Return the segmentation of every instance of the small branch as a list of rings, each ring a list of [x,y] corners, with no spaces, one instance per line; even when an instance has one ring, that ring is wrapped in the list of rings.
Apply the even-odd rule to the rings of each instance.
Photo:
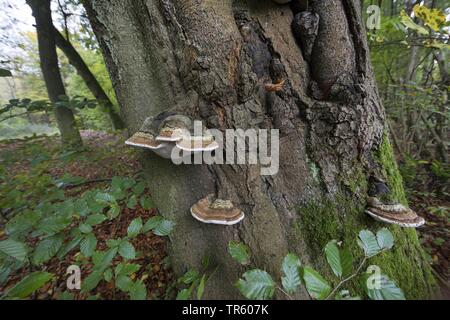
[[[77,184],[70,184],[64,185],[60,188],[66,189],[69,188],[73,188],[81,186],[86,184],[97,183],[105,182],[109,182],[113,179],[107,178],[103,179],[96,179],[84,181]]]
[[[289,300],[294,300],[292,296],[290,295],[279,286],[277,285],[276,284],[276,288],[279,290],[289,298]]]

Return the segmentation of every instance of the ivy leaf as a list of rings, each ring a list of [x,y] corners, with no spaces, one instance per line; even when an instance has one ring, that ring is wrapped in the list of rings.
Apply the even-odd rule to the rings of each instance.
[[[383,249],[387,250],[391,249],[394,245],[394,238],[391,232],[386,228],[381,228],[377,233],[377,242],[380,248]]]
[[[303,279],[307,290],[310,295],[313,299],[322,300],[328,296],[331,291],[331,287],[328,283],[318,272],[313,269],[309,267],[305,267],[303,270]]]
[[[82,254],[86,257],[91,257],[96,248],[97,244],[97,240],[94,234],[92,233],[90,233],[81,241],[80,246],[80,250]]]
[[[359,234],[358,245],[363,249],[366,257],[370,257],[373,256],[378,253],[381,249],[378,244],[376,236],[371,231],[367,230],[363,230],[359,232]]]
[[[131,238],[137,236],[140,232],[143,226],[142,221],[142,220],[140,217],[133,220],[132,220],[127,229],[127,236]]]
[[[125,240],[119,246],[119,254],[124,258],[129,260],[131,259],[135,259],[136,255],[135,249],[133,245],[129,242]]]
[[[270,299],[273,297],[275,286],[275,284],[270,275],[265,271],[256,269],[245,272],[243,276],[244,279],[239,279],[236,285],[239,290],[246,298],[250,299],[259,300]]]
[[[27,297],[45,284],[53,278],[53,274],[47,272],[37,271],[38,272],[33,272],[29,274],[7,292],[6,296],[13,298],[18,298],[22,299]]]
[[[7,240],[0,241],[0,251],[22,262],[26,260],[27,254],[27,249],[24,243],[11,239],[5,239]]]
[[[300,271],[301,263],[299,259],[295,254],[289,253],[284,257],[282,265],[282,270],[285,276],[282,277],[282,284],[285,290],[289,293],[294,293],[299,285],[301,284],[301,278]]]
[[[63,242],[63,238],[60,234],[56,236],[52,236],[45,239],[40,242],[36,248],[33,254],[33,264],[37,265],[41,265],[42,263],[46,262],[52,258],[58,252],[61,247]]]
[[[327,261],[335,275],[340,278],[349,274],[352,270],[352,264],[353,260],[351,254],[349,250],[345,248],[341,250],[338,246],[336,240],[331,240],[325,247],[325,252]]]
[[[231,256],[238,262],[242,265],[247,265],[250,263],[249,258],[249,248],[244,244],[240,242],[232,241],[230,241],[228,245],[228,250]]]
[[[405,300],[405,297],[401,289],[397,287],[396,283],[388,278],[386,275],[379,275],[379,280],[375,279],[375,283],[373,283],[369,280],[366,281],[366,290],[367,294],[371,300]]]

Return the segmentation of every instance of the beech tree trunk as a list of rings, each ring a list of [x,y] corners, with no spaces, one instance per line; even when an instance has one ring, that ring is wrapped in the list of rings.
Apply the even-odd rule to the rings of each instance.
[[[370,173],[385,179],[391,190],[390,199],[405,202],[401,178],[394,160],[385,122],[385,116],[371,68],[359,0],[309,0],[309,8],[320,16],[319,30],[310,59],[306,60],[300,44],[294,37],[291,25],[295,15],[304,5],[278,5],[269,0],[248,1],[216,0],[125,0],[121,1],[91,0],[84,3],[103,51],[130,134],[137,131],[145,118],[173,107],[183,108],[185,114],[204,121],[207,127],[223,130],[230,128],[263,128],[280,130],[280,171],[275,176],[261,176],[258,165],[176,165],[149,152],[143,152],[142,159],[155,202],[162,215],[178,223],[170,238],[170,256],[175,273],[181,274],[192,267],[200,268],[202,259],[207,256],[218,270],[206,285],[205,298],[241,298],[234,284],[244,270],[228,255],[227,246],[230,240],[242,241],[251,248],[252,266],[264,269],[279,281],[282,258],[289,252],[297,253],[305,264],[311,265],[331,279],[322,248],[333,238],[350,245],[355,258],[362,257],[356,242],[357,233],[364,228],[375,230],[387,226],[396,236],[396,248],[373,261],[404,290],[409,298],[428,297],[434,289],[434,280],[414,230],[377,223],[364,213]],[[210,193],[231,200],[246,213],[246,218],[239,224],[232,226],[207,225],[194,220],[189,213],[190,206]],[[263,84],[276,82],[281,79],[287,80],[283,91],[267,93]],[[351,292],[361,293],[361,286],[356,282],[350,284]],[[309,298],[303,291],[296,298]]]
[[[122,129],[124,128],[124,124],[119,114],[114,109],[113,104],[103,89],[82,58],[70,42],[55,28],[54,29],[55,41],[57,46],[66,56],[72,66],[74,66],[80,76],[97,101],[104,112],[107,113],[111,121],[112,126],[114,130]]]
[[[56,50],[50,6],[50,0],[27,0],[27,4],[31,7],[34,18],[35,16],[39,53],[41,68],[48,94],[50,100],[54,106],[54,113],[63,144],[73,146],[78,146],[83,144],[78,130],[76,126],[74,116],[72,110],[63,106],[54,105],[60,100],[60,96],[65,96],[65,91],[60,72]]]

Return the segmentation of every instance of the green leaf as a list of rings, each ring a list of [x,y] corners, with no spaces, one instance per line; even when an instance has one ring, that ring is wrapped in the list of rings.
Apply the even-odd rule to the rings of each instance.
[[[370,257],[376,254],[381,250],[378,244],[376,236],[371,231],[367,230],[363,230],[359,232],[359,234],[358,245],[363,249],[366,257]]]
[[[137,204],[137,199],[135,195],[132,195],[129,199],[127,203],[127,207],[130,209],[133,209]]]
[[[401,289],[397,287],[396,283],[388,278],[386,275],[380,275],[379,282],[379,287],[376,285],[371,287],[375,288],[369,288],[369,281],[366,281],[367,284],[366,289],[367,294],[371,300],[405,300],[405,297]]]
[[[145,233],[156,228],[158,226],[159,226],[164,219],[162,216],[154,216],[150,218],[149,218],[145,224],[142,229],[142,232]]]
[[[117,277],[115,283],[116,287],[125,292],[126,292],[130,291],[133,285],[133,282],[130,277],[124,275],[120,275],[122,276]]]
[[[91,226],[94,226],[101,223],[107,219],[107,218],[105,215],[101,214],[95,214],[88,216],[88,217],[85,222],[85,223]]]
[[[0,241],[0,251],[22,262],[26,260],[27,256],[27,249],[24,243],[12,239],[8,239],[6,240]]]
[[[97,240],[94,234],[92,233],[90,233],[81,241],[80,246],[80,250],[82,254],[86,257],[91,257],[96,248],[97,244]]]
[[[79,225],[79,229],[82,233],[87,234],[91,233],[93,230],[91,225],[84,223],[83,223]]]
[[[230,241],[228,245],[228,251],[233,258],[242,265],[247,265],[250,263],[249,258],[249,247],[244,244],[240,242],[232,241]]]
[[[62,245],[63,239],[62,235],[55,235],[57,236],[52,236],[45,239],[40,242],[33,253],[32,261],[33,259],[33,264],[37,265],[41,265],[42,263],[46,262],[52,258],[58,252]]]
[[[166,236],[170,234],[173,229],[175,225],[175,222],[168,220],[163,219],[153,230],[153,232],[155,235],[162,236]]]
[[[115,248],[111,248],[111,249],[105,252],[95,252],[93,255],[94,268],[102,272],[107,268],[109,267],[112,261],[116,255],[119,249]]]
[[[190,284],[198,280],[199,276],[199,272],[195,269],[189,269],[184,275],[177,280],[185,284]]]
[[[141,195],[145,188],[145,183],[142,181],[140,181],[132,187],[132,190],[133,194],[137,196]]]
[[[190,289],[186,288],[179,291],[177,295],[176,300],[188,300],[190,296],[192,291]]]
[[[74,300],[74,294],[70,292],[65,291],[63,292],[59,295],[57,299],[60,300],[64,301],[69,300]]]
[[[97,287],[98,283],[103,279],[103,271],[99,270],[94,270],[89,276],[84,279],[83,280],[81,286],[81,291],[83,292],[87,292],[92,290]]]
[[[394,238],[391,232],[386,228],[381,228],[383,229],[378,230],[377,235],[377,242],[380,248],[386,250],[387,250],[391,249],[394,245]]]
[[[309,267],[305,267],[303,270],[303,279],[307,290],[310,295],[313,299],[321,300],[326,298],[331,292],[331,287],[328,283],[318,272],[313,269]]]
[[[140,200],[140,205],[146,210],[148,210],[154,208],[155,206],[153,201],[152,198],[148,197],[141,197]]]
[[[110,219],[113,219],[119,216],[121,210],[120,209],[120,208],[117,204],[113,204],[108,211],[107,214]]]
[[[300,271],[301,263],[299,259],[295,254],[289,253],[284,257],[282,265],[282,270],[284,274],[282,278],[282,284],[285,290],[289,293],[294,293],[297,289],[297,288],[301,283],[301,278]]]
[[[129,292],[131,301],[132,300],[146,300],[147,294],[147,290],[145,284],[140,280],[136,280],[130,289]]]
[[[239,279],[236,285],[239,290],[246,298],[258,300],[271,299],[274,293],[275,285],[270,275],[265,271],[256,269],[245,272],[243,275],[243,279]]]
[[[14,298],[21,298],[21,299],[25,298],[40,288],[49,281],[53,278],[53,274],[47,272],[37,271],[29,274],[7,292],[6,296]]]
[[[122,275],[129,275],[138,271],[141,267],[142,266],[138,264],[126,263],[119,263],[115,268],[114,272],[116,277],[118,277]]]
[[[136,255],[135,249],[133,245],[129,242],[125,240],[125,241],[122,242],[119,247],[119,251],[118,251],[121,256],[126,259],[135,259]]]
[[[142,221],[142,220],[140,217],[133,220],[132,220],[127,229],[127,236],[131,238],[137,236],[140,232],[143,226]]]
[[[98,192],[96,195],[95,200],[98,200],[96,201],[110,204],[108,203],[113,203],[115,202],[115,198],[111,194],[103,192]]]
[[[113,273],[111,268],[109,268],[105,270],[103,274],[104,278],[106,282],[110,282],[111,281],[113,277]]]
[[[333,272],[337,277],[342,278],[342,277],[350,274],[352,270],[352,266],[353,260],[351,254],[349,250],[345,248],[341,250],[338,246],[336,240],[332,240],[325,246],[325,250],[326,258]]]
[[[206,278],[206,274],[204,274],[201,279],[200,282],[200,283],[197,289],[197,299],[200,300],[202,299],[204,293]]]
[[[59,259],[63,259],[66,255],[68,253],[72,250],[76,248],[82,240],[83,238],[83,236],[78,236],[74,238],[66,244],[62,246],[57,255],[57,256]]]

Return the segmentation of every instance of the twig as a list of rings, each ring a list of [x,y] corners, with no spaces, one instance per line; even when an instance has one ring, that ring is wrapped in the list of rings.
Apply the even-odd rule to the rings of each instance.
[[[103,179],[96,179],[84,181],[76,184],[70,184],[64,185],[60,188],[71,188],[78,187],[82,185],[94,183],[108,182],[112,180],[113,179],[107,178]]]
[[[276,285],[276,288],[279,290],[289,298],[289,300],[293,300],[293,297],[290,295],[280,287],[281,286]]]

